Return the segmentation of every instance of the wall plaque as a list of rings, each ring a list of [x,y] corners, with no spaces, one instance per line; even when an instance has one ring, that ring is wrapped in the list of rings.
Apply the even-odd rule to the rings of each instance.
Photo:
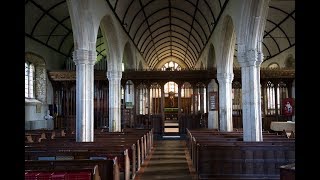
[[[209,110],[211,111],[218,110],[218,93],[216,92],[210,92],[209,95]]]

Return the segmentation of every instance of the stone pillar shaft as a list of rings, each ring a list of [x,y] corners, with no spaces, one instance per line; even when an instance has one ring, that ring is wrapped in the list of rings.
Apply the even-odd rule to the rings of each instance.
[[[219,73],[218,72],[217,77],[219,84],[219,106],[220,126],[220,130],[223,131],[233,131],[232,114],[232,87],[233,73]]]
[[[121,132],[121,84],[122,72],[120,71],[108,71],[107,73],[107,77],[109,81],[109,131],[112,132]]]
[[[217,110],[211,110],[210,107],[210,92],[212,92],[217,91],[217,87],[216,80],[214,79],[212,79],[208,86],[208,91],[209,93],[207,95],[207,102],[209,103],[207,103],[209,107],[207,108],[209,109],[208,112],[208,128],[211,129],[219,129],[219,125],[218,112]],[[218,99],[219,98],[215,99],[218,100]]]
[[[241,66],[242,88],[242,97],[243,119],[243,125],[244,141],[263,141],[262,134],[262,127],[261,104],[261,98],[260,75],[260,66],[262,58],[262,54],[255,50],[247,50],[244,55],[239,62]]]
[[[74,61],[76,66],[76,125],[76,142],[94,142],[94,113],[93,115],[94,108],[93,102],[94,70],[94,63],[96,59],[96,52],[82,49],[80,49],[73,52]]]

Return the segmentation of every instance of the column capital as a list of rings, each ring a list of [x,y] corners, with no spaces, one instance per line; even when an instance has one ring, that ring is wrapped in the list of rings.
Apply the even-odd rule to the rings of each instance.
[[[234,77],[234,74],[232,73],[217,73],[217,80],[220,82],[224,82],[231,83]]]
[[[97,55],[96,51],[83,49],[78,49],[73,52],[73,61],[74,61],[76,65],[81,64],[89,64],[94,65],[96,60]]]
[[[122,71],[107,71],[107,78],[110,79],[121,79],[122,77]]]
[[[245,49],[243,45],[238,48],[238,61],[241,67],[258,66],[260,66],[263,60],[263,53],[260,51],[256,49]]]

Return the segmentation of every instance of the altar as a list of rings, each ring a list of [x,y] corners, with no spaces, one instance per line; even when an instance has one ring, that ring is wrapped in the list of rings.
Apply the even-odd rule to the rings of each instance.
[[[287,132],[291,132],[291,131],[295,132],[295,122],[291,121],[281,122],[276,121],[272,121],[270,125],[270,129],[274,131],[281,131],[285,130]]]

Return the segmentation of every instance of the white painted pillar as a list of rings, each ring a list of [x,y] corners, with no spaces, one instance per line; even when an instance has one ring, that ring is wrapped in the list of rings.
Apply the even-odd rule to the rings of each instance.
[[[107,77],[109,81],[109,131],[112,132],[121,132],[121,85],[122,71],[108,71],[107,73]]]
[[[94,64],[96,60],[96,52],[83,49],[78,49],[73,52],[73,59],[75,63],[76,67],[76,126],[76,142],[94,142],[94,111],[93,96],[94,90],[93,92],[94,82]]]
[[[219,107],[220,127],[220,131],[233,131],[232,114],[232,81],[234,76],[233,73],[217,73],[217,79],[219,83]]]
[[[262,126],[261,103],[261,99],[260,76],[260,67],[262,60],[262,54],[256,50],[246,50],[242,57],[238,57],[239,62],[241,66],[242,91],[242,97],[243,119],[243,125],[244,141],[263,141],[262,132]]]
[[[211,129],[219,129],[219,127],[218,110],[210,110],[210,92],[214,92],[218,91],[217,84],[215,79],[212,79],[210,83],[208,85],[208,92],[207,96],[208,112],[208,128]]]

